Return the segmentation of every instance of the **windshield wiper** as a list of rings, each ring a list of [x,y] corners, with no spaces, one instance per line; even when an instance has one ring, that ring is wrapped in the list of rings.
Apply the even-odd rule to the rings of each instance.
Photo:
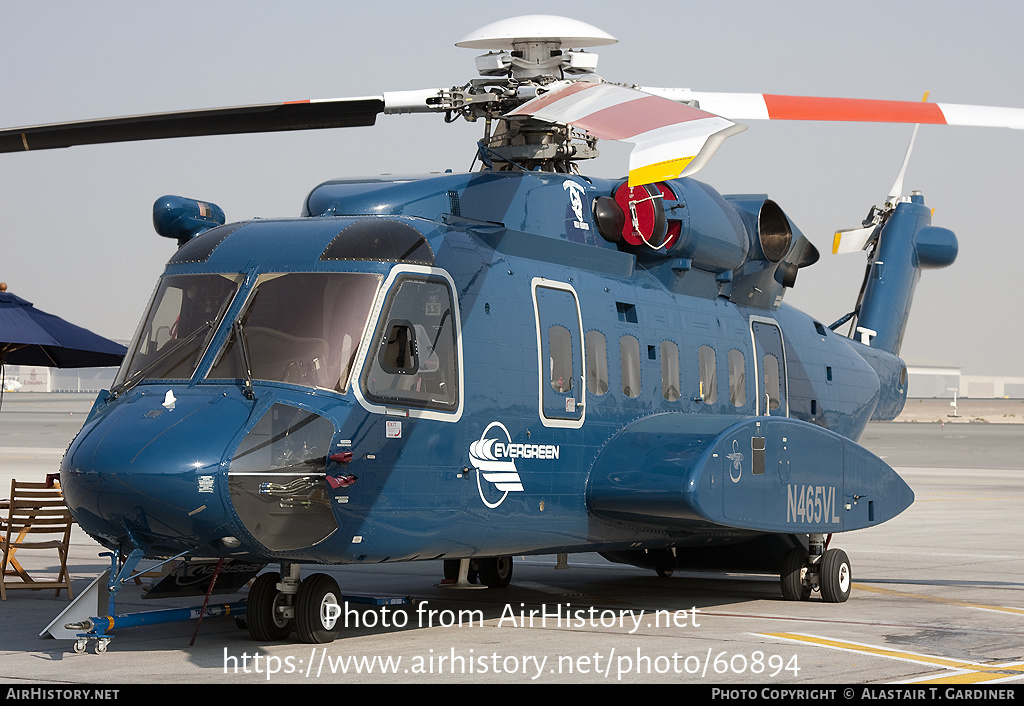
[[[235,337],[235,341],[241,356],[242,365],[245,375],[244,381],[245,385],[243,392],[244,396],[250,400],[255,400],[256,396],[253,387],[250,355],[241,318],[233,323],[232,328]]]
[[[214,321],[208,321],[198,327],[190,334],[169,347],[149,364],[145,365],[120,384],[111,389],[108,401],[115,399],[136,385],[148,374],[177,353],[181,351],[188,345],[195,341],[199,334],[212,328]]]

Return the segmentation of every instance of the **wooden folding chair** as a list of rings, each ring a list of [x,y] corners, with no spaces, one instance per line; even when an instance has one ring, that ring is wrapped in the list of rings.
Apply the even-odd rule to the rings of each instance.
[[[0,599],[6,600],[8,589],[54,589],[57,597],[62,589],[67,591],[68,599],[72,599],[72,590],[67,565],[72,519],[59,487],[40,482],[28,482],[12,480],[10,498],[6,501],[0,521],[2,583],[0,581]],[[57,579],[35,579],[25,568],[23,563],[14,556],[16,552],[29,550],[56,550],[61,565]]]

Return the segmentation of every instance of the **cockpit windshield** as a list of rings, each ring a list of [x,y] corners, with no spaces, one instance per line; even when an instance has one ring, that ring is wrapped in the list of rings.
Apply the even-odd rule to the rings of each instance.
[[[168,275],[161,280],[148,311],[117,376],[112,391],[116,394],[144,379],[188,379],[193,375],[200,358],[238,288],[242,276],[215,274]]]
[[[380,275],[360,273],[291,273],[261,276],[249,302],[209,374],[208,379],[233,379],[275,381],[339,391],[346,391],[358,347],[364,333],[381,279]]]

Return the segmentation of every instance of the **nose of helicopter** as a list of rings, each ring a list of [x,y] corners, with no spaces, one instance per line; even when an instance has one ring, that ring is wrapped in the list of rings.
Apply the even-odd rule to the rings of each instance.
[[[61,468],[61,483],[67,503],[80,527],[111,549],[143,548],[150,554],[174,553],[215,549],[220,538],[232,534],[232,515],[221,487],[227,466],[226,453],[239,435],[251,413],[251,406],[238,393],[199,394],[184,387],[135,390],[113,402],[99,407],[88,420],[65,455]]]

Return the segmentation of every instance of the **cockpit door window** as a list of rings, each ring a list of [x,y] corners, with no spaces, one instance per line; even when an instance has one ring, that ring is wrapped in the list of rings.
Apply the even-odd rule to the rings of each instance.
[[[405,274],[399,277],[392,288],[376,331],[371,341],[370,353],[362,375],[361,389],[368,402],[395,407],[423,408],[443,412],[457,412],[460,408],[459,341],[457,311],[450,286],[446,278]]]

